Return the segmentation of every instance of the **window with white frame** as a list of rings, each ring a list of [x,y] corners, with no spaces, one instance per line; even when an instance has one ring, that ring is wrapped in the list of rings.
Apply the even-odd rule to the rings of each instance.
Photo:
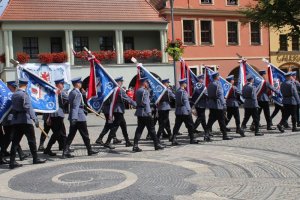
[[[255,22],[251,22],[250,24],[251,34],[251,45],[260,45],[261,43],[261,27],[259,23]]]
[[[238,0],[227,0],[227,5],[238,5]]]
[[[212,4],[213,2],[213,0],[201,0],[201,4]]]
[[[228,21],[227,24],[227,34],[228,45],[238,45],[239,43],[239,37],[238,22],[236,21]]]
[[[184,40],[184,44],[188,45],[195,44],[195,25],[194,20],[183,20],[183,32]]]
[[[200,21],[201,35],[201,44],[203,45],[207,45],[207,44],[209,45],[213,43],[212,36],[212,21],[208,20],[202,20]]]

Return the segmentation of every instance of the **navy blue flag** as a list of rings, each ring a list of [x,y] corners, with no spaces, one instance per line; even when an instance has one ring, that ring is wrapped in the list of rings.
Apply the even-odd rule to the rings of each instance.
[[[153,103],[158,104],[160,100],[164,94],[167,90],[167,88],[156,78],[145,68],[143,67],[141,63],[139,63],[138,66],[139,73],[141,78],[147,77],[151,91]]]
[[[91,93],[96,94],[87,99],[88,106],[89,105],[94,111],[99,112],[100,112],[103,104],[110,96],[114,92],[117,96],[118,85],[115,81],[108,73],[100,63],[99,61],[94,58],[90,60],[91,64],[91,74],[94,74],[94,77],[90,77],[91,80],[92,78],[94,82],[95,80],[95,87],[90,88],[90,86],[88,92]],[[110,117],[112,117],[112,113],[110,113]],[[90,90],[95,89],[95,92]]]
[[[0,82],[0,124],[2,121],[9,112],[11,110],[11,106],[12,104],[11,99],[12,93],[6,85],[1,79]]]
[[[56,92],[56,87],[47,82],[36,75],[29,70],[26,69],[20,66],[18,68],[18,77],[21,78],[26,78],[29,80],[28,84],[27,89],[26,91],[31,99],[32,106],[35,112],[46,113],[53,113],[57,111],[59,107],[58,102],[58,100]]]
[[[197,77],[190,68],[189,71],[190,69],[190,75],[191,81],[194,87],[195,87],[198,82],[198,78]]]
[[[268,63],[268,71],[269,83],[275,88],[278,93],[279,94],[277,94],[273,92],[271,93],[273,102],[279,105],[283,105],[282,102],[282,95],[280,89],[280,84],[286,80],[285,75],[285,73],[281,70],[275,66],[270,63]]]

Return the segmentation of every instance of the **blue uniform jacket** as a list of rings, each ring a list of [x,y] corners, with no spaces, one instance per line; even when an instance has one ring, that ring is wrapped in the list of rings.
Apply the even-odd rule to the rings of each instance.
[[[81,92],[77,89],[74,88],[70,93],[68,98],[70,106],[70,111],[68,119],[70,120],[85,121],[86,121],[86,116],[84,112],[84,106]]]
[[[244,106],[244,108],[258,108],[258,103],[257,99],[256,90],[255,86],[252,85],[254,84],[248,83],[243,87],[242,94],[242,95],[245,99]]]
[[[172,99],[175,99],[175,94],[168,88],[164,95],[162,97],[158,105],[158,110],[171,110],[171,108],[170,103]]]
[[[175,96],[176,101],[176,105],[175,114],[178,115],[190,115],[191,113],[191,107],[189,102],[189,98],[186,90],[181,88],[179,88],[176,93]]]
[[[226,109],[226,102],[225,102],[223,89],[221,83],[218,81],[214,81],[209,84],[207,89],[208,95],[208,103],[207,105],[209,109],[214,109],[223,110],[225,107]]]
[[[286,105],[295,105],[300,104],[300,101],[296,86],[294,82],[290,80],[287,80],[281,84],[281,88],[280,88],[283,98],[282,103]]]
[[[152,112],[150,105],[150,94],[148,90],[142,87],[136,91],[136,105],[137,103],[136,109],[135,116],[140,117],[147,117],[151,116],[151,112]]]

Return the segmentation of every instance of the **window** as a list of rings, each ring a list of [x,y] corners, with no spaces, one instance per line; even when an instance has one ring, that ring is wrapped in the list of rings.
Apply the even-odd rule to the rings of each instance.
[[[183,28],[184,40],[184,44],[195,44],[195,37],[194,20],[183,20]]]
[[[89,48],[88,45],[89,47],[88,42],[88,37],[74,37],[74,49],[76,52],[81,51],[83,51],[84,46],[85,47]]]
[[[39,51],[38,42],[38,38],[36,37],[23,37],[23,51],[27,53],[30,57],[34,59],[38,57]]]
[[[299,51],[299,36],[294,35],[293,37],[292,35],[292,51]]]
[[[227,5],[238,5],[238,0],[227,0]]]
[[[51,53],[56,53],[61,52],[63,51],[62,46],[62,38],[58,37],[52,37],[54,38],[50,38],[51,46]]]
[[[101,36],[99,39],[100,46],[100,50],[112,50],[114,49],[113,44],[113,37],[111,36]]]
[[[237,41],[239,40],[238,35],[238,22],[234,22],[231,21],[227,22],[228,34],[228,44],[231,45],[236,45],[240,42]]]
[[[124,50],[127,50],[134,49],[134,38],[132,37],[124,37]]]
[[[251,22],[250,24],[251,30],[251,45],[260,45],[261,43],[261,31],[260,24],[255,22]]]
[[[210,21],[203,21],[199,22],[201,23],[201,44],[212,44],[212,22]]]
[[[288,50],[287,41],[287,35],[283,35],[282,33],[279,37],[280,49],[278,50],[283,51],[287,51]]]
[[[212,0],[201,0],[201,4],[212,4]]]

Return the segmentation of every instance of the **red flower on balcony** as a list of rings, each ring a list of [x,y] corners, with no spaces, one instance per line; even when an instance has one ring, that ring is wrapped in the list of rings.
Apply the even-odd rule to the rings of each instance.
[[[67,61],[68,57],[66,53],[67,52],[60,52],[58,53],[52,53],[53,59],[53,63],[63,63]]]
[[[5,63],[5,54],[1,54],[3,55],[0,55],[0,63]]]
[[[24,64],[28,62],[30,58],[30,57],[27,53],[23,52],[17,52],[16,56],[17,54],[17,60],[18,60],[20,64]]]
[[[38,56],[40,63],[44,64],[53,63],[53,55],[50,53],[40,53]]]
[[[152,55],[154,58],[161,59],[162,57],[162,52],[157,49],[153,49],[152,51]]]
[[[150,50],[141,50],[143,51],[139,51],[139,55],[138,58],[142,59],[146,59],[145,60],[150,58],[151,56],[152,58],[152,51]]]

